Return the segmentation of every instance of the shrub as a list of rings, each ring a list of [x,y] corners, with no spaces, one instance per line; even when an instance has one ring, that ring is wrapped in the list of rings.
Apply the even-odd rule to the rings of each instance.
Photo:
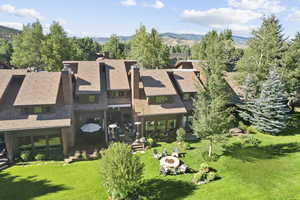
[[[154,147],[156,144],[155,140],[152,138],[148,138],[147,141],[147,145],[150,147]]]
[[[195,184],[199,184],[199,182],[204,181],[204,173],[205,175],[204,171],[200,171],[196,173],[193,177],[192,183],[193,182]]]
[[[207,170],[209,167],[208,163],[204,162],[205,163],[201,163],[200,168],[200,170]]]
[[[41,161],[46,160],[46,155],[41,153],[39,153],[35,155],[34,159],[37,161]]]
[[[186,133],[184,129],[182,128],[181,128],[177,130],[176,133],[177,137],[176,138],[177,142],[179,142],[180,143],[185,141],[186,137]]]
[[[261,142],[260,140],[251,135],[244,135],[240,138],[242,139],[242,144],[249,144],[255,146],[259,145]]]
[[[82,159],[84,160],[88,160],[89,158],[86,151],[83,151],[81,155]]]
[[[102,159],[100,171],[103,181],[104,185],[106,188],[111,199],[117,200],[130,199],[137,194],[137,191],[142,182],[142,177],[144,165],[141,162],[139,157],[131,153],[131,149],[130,146],[122,143],[112,143],[109,147],[104,153]]]
[[[215,180],[217,176],[216,172],[208,172],[206,178],[207,182],[209,182]]]
[[[30,160],[31,152],[29,151],[22,151],[20,155],[20,157],[22,160],[22,161],[26,162]]]

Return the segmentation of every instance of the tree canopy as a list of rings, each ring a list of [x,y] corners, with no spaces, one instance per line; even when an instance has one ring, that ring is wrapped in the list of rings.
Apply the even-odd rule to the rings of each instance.
[[[158,32],[154,29],[152,29],[150,33],[147,32],[145,26],[142,26],[138,29],[137,29],[135,34],[130,44],[131,45],[130,58],[137,60],[138,63],[141,67],[146,68],[164,68],[168,66],[169,62],[169,48],[165,45],[163,44]]]
[[[249,47],[245,51],[245,53],[241,60],[238,62],[237,67],[238,71],[242,72],[244,78],[249,74],[253,75],[253,79],[258,90],[262,83],[265,79],[268,73],[271,66],[277,65],[282,66],[282,57],[285,50],[284,41],[284,37],[282,31],[282,27],[277,18],[273,15],[268,17],[264,17],[263,22],[261,26],[258,30],[253,31],[252,36],[249,42]]]

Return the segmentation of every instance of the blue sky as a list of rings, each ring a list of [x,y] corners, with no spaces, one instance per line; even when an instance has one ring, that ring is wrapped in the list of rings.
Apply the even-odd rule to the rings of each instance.
[[[205,33],[209,30],[213,29],[222,30],[226,28],[231,28],[236,35],[248,36],[252,29],[256,28],[260,23],[263,15],[276,14],[280,20],[284,28],[285,33],[289,36],[293,36],[296,32],[300,31],[300,0],[197,0],[87,0],[83,1],[69,0],[0,0],[0,25],[4,25],[17,28],[21,28],[23,24],[32,23],[38,18],[44,26],[45,31],[47,31],[52,21],[59,21],[70,35],[83,36],[108,36],[114,33],[121,35],[131,35],[140,24],[143,24],[150,28],[154,27],[160,32],[193,33]]]

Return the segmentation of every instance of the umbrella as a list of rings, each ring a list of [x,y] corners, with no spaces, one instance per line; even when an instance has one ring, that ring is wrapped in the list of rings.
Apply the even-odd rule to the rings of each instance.
[[[93,123],[89,123],[84,125],[80,128],[82,132],[93,133],[99,131],[101,128],[102,127],[98,124]]]

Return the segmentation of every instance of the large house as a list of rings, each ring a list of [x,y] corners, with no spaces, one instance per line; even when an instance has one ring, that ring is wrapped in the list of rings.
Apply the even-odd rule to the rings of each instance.
[[[95,61],[64,61],[62,72],[35,72],[24,70],[18,70],[0,69],[0,138],[5,142],[8,158],[12,161],[22,150],[41,151],[47,153],[60,152],[67,156],[80,138],[80,127],[85,124],[91,122],[99,124],[102,128],[105,143],[115,139],[110,125],[116,124],[119,129],[127,134],[137,131],[140,136],[149,137],[155,134],[173,132],[179,127],[188,127],[191,117],[193,108],[192,103],[192,98],[199,89],[203,89],[204,76],[200,70],[194,66],[194,62],[179,62],[174,69],[159,69],[147,70],[138,68],[135,61],[126,60],[99,59]]]

